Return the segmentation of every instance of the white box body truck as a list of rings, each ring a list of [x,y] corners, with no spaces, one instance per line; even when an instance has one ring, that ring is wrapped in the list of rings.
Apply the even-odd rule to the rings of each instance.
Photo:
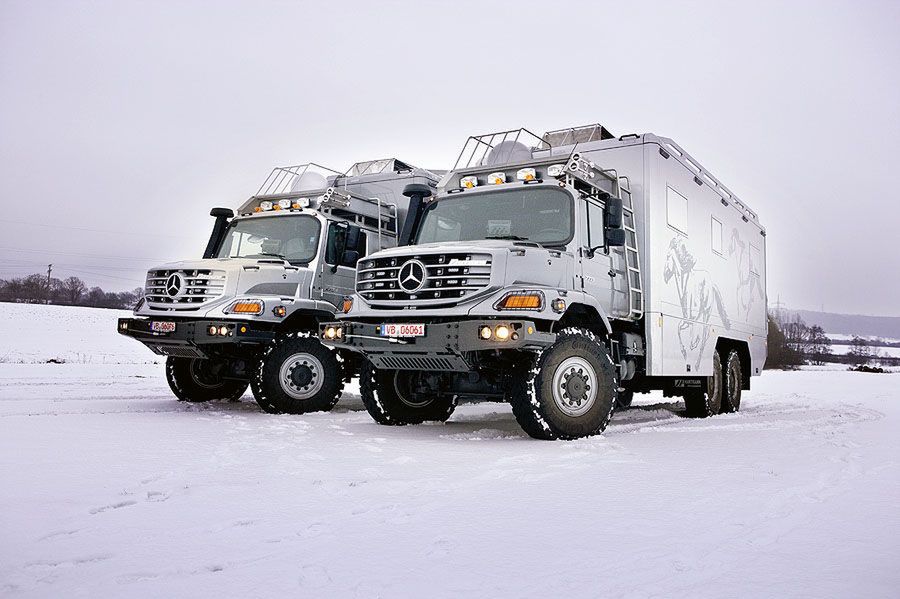
[[[600,125],[553,131],[538,137],[521,130],[472,137],[419,217],[411,245],[375,253],[359,264],[353,308],[338,321],[320,327],[324,343],[362,354],[368,360],[361,379],[362,397],[374,419],[387,425],[446,419],[460,399],[508,400],[525,431],[539,439],[572,438],[602,432],[616,406],[628,407],[633,393],[661,389],[669,396],[683,396],[689,415],[706,416],[739,409],[741,393],[762,370],[766,356],[765,231],[754,212],[672,140],[651,134],[614,137]]]

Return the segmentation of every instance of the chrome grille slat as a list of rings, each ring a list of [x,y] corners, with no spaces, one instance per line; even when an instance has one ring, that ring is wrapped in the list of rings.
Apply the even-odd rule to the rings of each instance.
[[[492,256],[488,254],[454,252],[450,253],[416,254],[386,258],[370,258],[361,263],[357,277],[356,290],[370,305],[390,307],[424,305],[432,305],[436,302],[445,303],[456,303],[466,296],[490,286]],[[411,292],[400,287],[398,277],[400,269],[410,260],[416,260],[424,265],[427,277],[423,288]]]
[[[226,278],[225,271],[204,269],[155,269],[148,272],[145,287],[145,297],[149,308],[163,310],[198,310],[202,305],[223,295],[225,288]],[[176,272],[181,276],[183,283],[179,292],[175,297],[171,296],[167,293],[166,286],[167,279]]]

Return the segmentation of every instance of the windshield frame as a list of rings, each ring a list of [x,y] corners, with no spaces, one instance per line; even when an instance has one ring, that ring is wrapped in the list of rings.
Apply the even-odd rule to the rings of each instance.
[[[420,217],[415,236],[415,245],[423,244],[420,239],[424,224],[429,212],[443,202],[483,195],[509,193],[533,188],[557,191],[567,196],[570,208],[569,234],[566,239],[549,243],[530,239],[524,240],[503,239],[498,237],[469,240],[425,242],[423,243],[461,243],[477,241],[508,241],[512,243],[529,243],[538,245],[542,247],[557,248],[568,246],[574,238],[577,223],[575,197],[571,191],[556,184],[545,183],[541,184],[530,183],[516,187],[510,186],[504,189],[486,188],[461,191],[440,196],[428,204]]]
[[[269,214],[247,216],[233,219],[229,224],[228,228],[222,237],[216,252],[215,259],[245,259],[254,260],[279,259],[278,256],[258,254],[258,257],[240,256],[221,256],[219,255],[225,245],[227,237],[238,224],[242,222],[249,222],[263,219],[280,218],[298,218],[302,217],[310,219],[314,221],[318,224],[314,246],[314,251],[307,260],[289,260],[285,258],[284,261],[294,266],[308,266],[319,256],[324,219],[315,214],[305,213],[273,213]]]

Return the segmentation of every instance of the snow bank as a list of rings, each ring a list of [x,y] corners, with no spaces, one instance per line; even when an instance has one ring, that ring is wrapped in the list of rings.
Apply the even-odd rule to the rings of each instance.
[[[50,360],[89,364],[111,364],[161,362],[160,358],[132,339],[119,335],[116,330],[118,318],[132,315],[130,311],[80,307],[30,304],[0,303],[0,363],[41,363]]]

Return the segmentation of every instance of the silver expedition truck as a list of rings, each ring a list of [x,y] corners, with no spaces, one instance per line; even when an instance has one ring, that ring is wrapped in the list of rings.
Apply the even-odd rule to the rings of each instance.
[[[672,140],[649,134],[615,137],[600,125],[552,131],[538,138],[524,130],[470,137],[454,168],[446,174],[420,216],[411,245],[376,252],[358,263],[355,300],[347,313],[319,328],[325,344],[364,355],[360,392],[367,409],[377,422],[390,425],[447,420],[459,400],[509,400],[518,423],[529,435],[542,439],[576,438],[603,432],[616,408],[630,405],[633,393],[662,389],[666,396],[683,396],[688,415],[701,417],[738,410],[751,376],[760,374],[766,354],[765,233],[755,213]]]
[[[148,271],[144,296],[135,309],[133,317],[118,320],[118,332],[143,342],[152,352],[166,357],[166,376],[173,393],[181,400],[193,402],[237,398],[250,386],[259,405],[268,412],[300,413],[332,409],[354,369],[352,355],[346,360],[320,343],[316,335],[319,322],[333,319],[337,311],[349,308],[358,259],[409,238],[412,223],[404,230],[410,204],[416,207],[437,183],[437,175],[393,158],[355,164],[344,174],[313,164],[275,168],[259,190],[238,208],[237,215],[225,207],[211,210],[216,221],[203,259],[161,265]]]

